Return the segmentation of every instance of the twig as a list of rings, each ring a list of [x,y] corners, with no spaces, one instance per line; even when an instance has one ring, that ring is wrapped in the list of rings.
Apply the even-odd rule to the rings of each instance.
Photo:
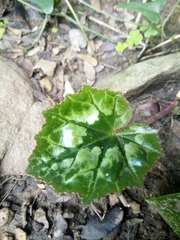
[[[118,43],[118,41],[111,38],[109,38],[97,32],[92,30],[87,27],[82,25],[82,27],[85,31],[90,32],[100,37],[101,38],[102,38],[114,43]],[[54,12],[50,15],[54,16],[58,16],[63,17],[76,25],[78,25],[76,21],[70,17],[68,16],[64,13],[63,12],[59,13],[54,13]]]
[[[158,113],[151,117],[146,119],[145,121],[141,122],[142,124],[149,125],[155,122],[165,116],[169,113],[178,105],[179,101],[177,100],[176,100],[167,107]]]
[[[119,18],[112,15],[108,13],[103,10],[98,10],[100,9],[95,8],[91,5],[82,0],[79,0],[79,2],[83,4],[89,8],[93,9],[93,10],[106,16],[116,20],[116,21],[125,22],[132,24],[137,25],[135,22],[124,20],[123,18]]]
[[[46,94],[46,96],[50,102],[51,102],[54,107],[56,104],[51,97]]]
[[[144,56],[139,60],[142,61],[152,58],[160,56],[165,55],[171,52],[170,51],[169,49],[168,51],[164,51],[156,53],[149,55]]]
[[[101,21],[91,16],[87,17],[92,21],[98,23],[98,24],[110,29],[115,32],[120,33],[122,35],[121,38],[126,38],[129,36],[120,30],[113,27],[108,24]]]
[[[148,53],[154,50],[167,44],[173,41],[174,40],[178,39],[179,37],[180,39],[180,34],[179,34],[174,37],[163,42],[148,50],[147,51],[146,53]]]
[[[17,182],[18,182],[21,177],[19,176],[15,179],[15,183],[9,188],[11,189],[8,189],[8,191],[3,198],[0,203],[0,207],[2,204],[9,195],[15,186]],[[10,177],[8,180],[11,179]]]

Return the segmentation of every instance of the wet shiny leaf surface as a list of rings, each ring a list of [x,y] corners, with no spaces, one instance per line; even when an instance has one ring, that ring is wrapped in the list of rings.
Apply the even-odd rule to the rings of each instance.
[[[112,92],[108,90],[100,90],[94,89],[88,86],[85,86],[77,95],[68,95],[64,102],[45,112],[46,123],[40,133],[36,136],[37,146],[29,160],[29,165],[26,173],[34,175],[37,179],[42,179],[53,186],[57,192],[76,192],[80,194],[83,200],[84,205],[88,204],[92,201],[108,193],[115,192],[119,193],[127,186],[141,186],[144,174],[152,165],[156,158],[162,154],[156,131],[149,127],[144,125],[136,125],[126,126],[130,120],[131,116],[131,110],[128,103],[124,98],[121,93]]]
[[[180,193],[176,193],[174,194],[170,194],[155,198],[150,198],[146,199],[148,203],[155,207],[164,219],[171,227],[176,233],[179,237],[180,235]]]

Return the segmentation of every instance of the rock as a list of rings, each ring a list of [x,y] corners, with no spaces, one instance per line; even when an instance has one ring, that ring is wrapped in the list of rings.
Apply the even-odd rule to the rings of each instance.
[[[86,225],[86,226],[81,225],[77,227],[78,230],[82,230],[81,235],[82,238],[85,239],[92,240],[96,239],[100,239],[108,235],[118,226],[119,226],[123,218],[123,212],[121,208],[117,207],[115,207],[107,213],[104,219],[102,220],[96,215],[92,216],[88,221]]]
[[[49,61],[44,59],[40,59],[36,64],[33,69],[35,70],[37,69],[41,69],[45,75],[50,76],[48,77],[53,77],[54,75],[55,69],[57,65],[57,63],[52,61]]]
[[[51,106],[50,102],[46,98],[42,101],[34,101],[33,92],[33,88],[30,86],[28,77],[24,70],[17,66],[13,61],[6,58],[0,57],[1,74],[0,79],[0,146],[0,150],[1,170],[0,175],[11,175],[24,174],[28,164],[28,159],[32,152],[35,147],[36,143],[34,137],[41,129],[41,128],[44,123],[44,118],[41,112]]]
[[[43,229],[48,229],[49,227],[49,222],[48,222],[46,217],[46,213],[42,208],[38,208],[35,212],[34,216],[34,220],[38,222],[38,223],[42,223],[43,225]]]
[[[69,32],[69,38],[72,46],[73,46],[77,48],[85,48],[87,46],[87,42],[82,32],[78,29],[71,29]]]
[[[16,228],[15,231],[16,240],[26,240],[27,238],[26,234],[22,229],[18,228]]]
[[[13,213],[9,208],[5,207],[6,208],[2,208],[0,211],[0,227],[1,227],[11,222],[12,219],[14,214]]]
[[[169,80],[173,81],[179,81],[180,69],[179,61],[180,57],[180,52],[175,53],[155,58],[142,62],[133,65],[128,68],[122,72],[116,73],[112,73],[104,77],[95,83],[94,87],[101,89],[108,88],[109,90],[118,91],[122,92],[126,98],[134,98],[150,86],[154,86],[158,85],[159,86]]]
[[[61,238],[63,235],[64,237],[64,235],[66,231],[68,226],[66,221],[64,219],[60,212],[60,211],[57,210],[56,214],[54,214],[54,234],[53,234],[55,238],[56,239]]]

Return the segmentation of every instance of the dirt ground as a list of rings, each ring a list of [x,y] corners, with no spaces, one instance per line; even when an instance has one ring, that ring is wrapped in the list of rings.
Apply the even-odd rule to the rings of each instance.
[[[159,158],[154,164],[152,170],[147,173],[144,179],[144,184],[143,188],[129,187],[123,191],[124,200],[118,195],[112,193],[84,208],[80,198],[76,193],[69,194],[65,193],[55,193],[51,186],[47,186],[44,182],[35,180],[32,176],[4,176],[0,178],[0,240],[24,239],[35,240],[57,239],[66,240],[77,239],[130,240],[159,240],[176,240],[180,239],[166,223],[155,209],[148,204],[145,199],[147,197],[156,197],[165,194],[180,192],[180,153],[179,140],[180,136],[179,132],[174,132],[172,126],[173,121],[176,125],[180,120],[180,116],[176,115],[168,115],[151,125],[152,127],[158,129],[158,133],[165,156]],[[132,122],[141,122],[148,117],[147,111],[137,112],[138,107],[146,103],[157,102],[160,109],[169,105],[175,98],[177,91],[180,87],[180,83],[175,83],[170,79],[166,84],[147,90],[137,98],[130,101],[133,112]],[[98,62],[105,67],[102,72],[96,72],[96,78],[91,81],[91,85],[101,76],[118,69],[123,69],[134,62],[140,50],[130,51],[123,55],[118,54],[114,49],[109,51],[99,51]],[[64,50],[55,56],[51,54],[54,48],[59,42],[56,35],[51,34],[52,41],[46,42],[46,46],[41,52],[40,50],[31,56],[27,55],[15,56],[8,53],[7,57],[12,57],[21,66],[25,58],[27,62],[25,68],[31,72],[33,66],[41,58],[48,60],[53,60],[59,63],[67,50],[69,46],[65,44]],[[86,76],[83,72],[82,61],[76,58],[69,59],[64,66],[61,62],[58,71],[64,70],[65,75],[69,75],[69,81],[72,87],[75,92],[80,89],[83,84],[87,83]],[[61,102],[61,94],[63,86],[62,82],[58,83],[56,77],[52,80],[55,87],[48,95],[56,102]],[[60,25],[63,27],[61,40],[65,43],[69,28],[64,25]],[[45,30],[43,37],[46,40],[49,35],[51,30]],[[104,227],[101,228],[101,221],[98,215],[104,218]],[[108,221],[106,218],[107,213],[111,213],[112,218]],[[94,43],[98,45],[101,40],[95,38]],[[83,49],[82,53],[87,55],[87,49]],[[7,38],[3,40],[3,44],[7,43]],[[111,220],[114,227],[110,226]],[[100,233],[104,233],[103,238]],[[99,233],[98,229],[102,229]],[[40,89],[42,92],[42,85]]]

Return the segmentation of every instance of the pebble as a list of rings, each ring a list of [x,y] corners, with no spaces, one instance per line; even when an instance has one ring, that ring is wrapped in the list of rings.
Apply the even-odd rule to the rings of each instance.
[[[87,46],[87,42],[82,32],[78,29],[71,29],[69,32],[69,37],[71,44],[72,45],[73,45],[78,48],[85,48]]]
[[[3,226],[11,222],[12,219],[14,214],[13,213],[9,208],[2,208],[0,211],[0,226]]]

